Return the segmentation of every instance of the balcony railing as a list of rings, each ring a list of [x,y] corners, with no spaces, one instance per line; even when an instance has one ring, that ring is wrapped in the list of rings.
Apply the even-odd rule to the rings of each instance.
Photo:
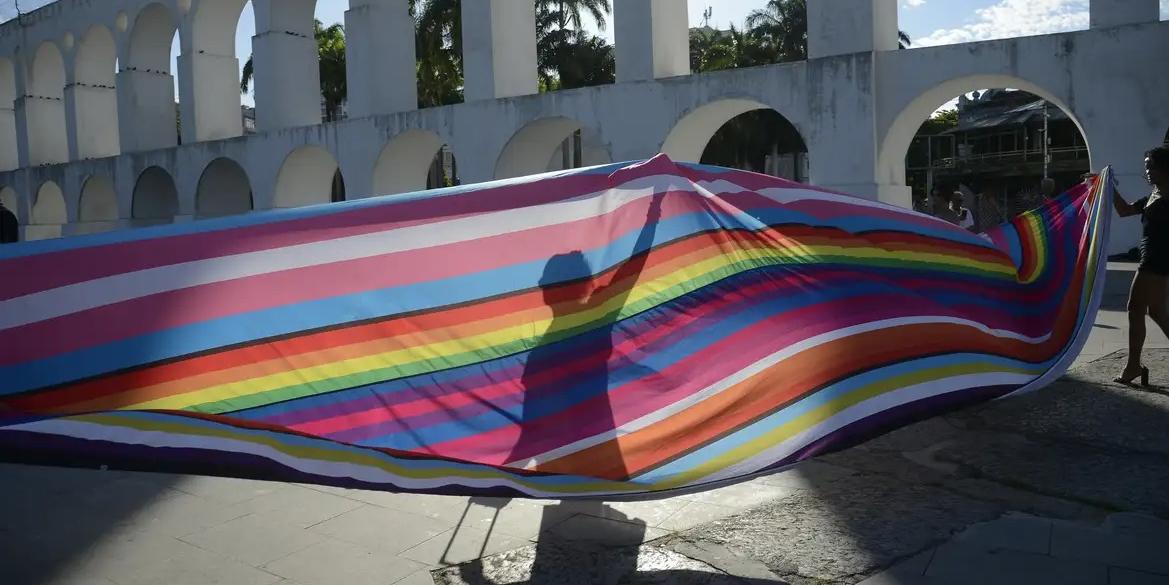
[[[1044,160],[1043,150],[1031,149],[972,154],[934,159],[930,165],[926,166],[909,165],[909,170],[940,170],[981,165],[1034,164],[1042,164]],[[1048,148],[1048,163],[1089,161],[1088,147],[1084,146]]]

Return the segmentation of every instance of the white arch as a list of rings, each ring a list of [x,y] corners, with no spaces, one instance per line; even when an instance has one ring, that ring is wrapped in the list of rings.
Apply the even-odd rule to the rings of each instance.
[[[239,61],[236,55],[235,38],[240,17],[247,0],[201,0],[195,7],[188,26],[183,29],[181,65],[183,113],[185,117],[182,130],[184,141],[193,142],[236,137],[243,133],[243,124],[240,110],[241,98],[239,87]]]
[[[93,25],[83,37],[76,50],[73,91],[75,112],[78,156],[83,159],[118,155],[120,150],[117,95],[115,87],[116,49],[114,38],[107,28],[101,25]]]
[[[30,163],[35,165],[68,161],[68,146],[66,132],[63,99],[65,76],[64,62],[60,51],[54,43],[46,41],[38,47],[29,70],[27,89],[28,95],[25,101],[29,146]]]
[[[6,207],[14,213],[19,215],[18,208],[18,197],[16,192],[12,187],[6,186],[0,189],[0,202]]]
[[[121,64],[123,70],[134,70],[167,75],[171,74],[171,50],[177,28],[176,21],[168,7],[158,2],[147,5],[138,13],[130,34],[126,62]]]
[[[93,175],[87,179],[82,189],[79,201],[78,217],[79,221],[74,231],[79,234],[97,233],[116,229],[118,217],[117,195],[113,183],[108,176],[101,175]]]
[[[234,57],[236,48],[235,43],[236,32],[242,12],[248,0],[201,0],[197,5],[192,22],[192,46],[196,53],[206,53],[216,55]]]
[[[373,189],[375,195],[387,195],[426,190],[429,171],[443,144],[441,138],[433,132],[422,130],[409,130],[396,136],[383,148],[375,165],[373,176]]]
[[[992,88],[1011,88],[1025,91],[1044,99],[1066,112],[1084,138],[1091,158],[1091,143],[1087,134],[1071,108],[1051,92],[1036,84],[1016,77],[1001,75],[976,75],[952,79],[938,85],[914,99],[898,114],[885,134],[878,155],[877,179],[879,184],[902,186],[906,185],[906,170],[905,161],[911,142],[923,123],[940,107],[955,97],[974,91]]]
[[[236,162],[227,158],[218,158],[208,164],[200,178],[196,196],[196,217],[202,218],[222,217],[250,212],[253,208],[253,198],[250,182],[244,169]]]
[[[154,166],[146,169],[139,176],[132,195],[131,212],[134,227],[142,227],[152,225],[171,223],[178,212],[179,206],[177,188],[172,176],[165,170],[160,167]]]
[[[267,15],[270,30],[286,31],[301,35],[311,36],[313,32],[314,19],[317,0],[272,0],[272,3],[279,6],[279,10],[273,11]],[[260,14],[257,14],[257,33],[261,32],[260,27]],[[257,3],[252,5],[257,8]]]
[[[171,147],[178,144],[178,114],[176,110],[175,79],[172,69],[172,46],[178,38],[177,20],[172,10],[162,3],[155,2],[146,5],[135,15],[132,28],[128,32],[124,54],[119,62],[120,71],[117,76],[122,133],[120,147],[125,153]]]
[[[565,165],[563,159],[566,141],[572,138],[577,131],[582,131],[581,165],[588,166],[612,162],[592,132],[584,132],[580,123],[564,116],[539,119],[528,123],[513,135],[497,159],[494,177],[501,179],[524,176],[573,167],[572,163]]]
[[[676,161],[698,163],[703,154],[714,135],[728,122],[742,114],[760,109],[773,110],[773,108],[755,100],[734,98],[720,100],[701,106],[690,112],[677,121],[659,151],[666,154]]]
[[[298,207],[331,202],[335,178],[339,168],[336,159],[326,149],[313,145],[306,145],[296,149],[287,156],[282,166],[277,179],[273,206],[277,208]]]
[[[0,172],[19,168],[19,160],[16,135],[15,102],[16,98],[15,71],[13,63],[6,58],[0,57]]]
[[[58,238],[62,235],[62,227],[68,220],[67,209],[63,193],[58,185],[51,181],[45,181],[38,190],[31,212],[30,224],[26,228],[25,239],[30,241],[35,240]]]

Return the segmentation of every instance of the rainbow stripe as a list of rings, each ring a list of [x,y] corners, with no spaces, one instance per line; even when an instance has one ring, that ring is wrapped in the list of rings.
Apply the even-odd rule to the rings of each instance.
[[[1094,188],[1079,188],[982,236],[913,212],[756,174],[672,162],[661,157],[630,166],[614,165],[464,188],[16,246],[0,250],[0,453],[5,460],[226,475],[401,491],[546,497],[642,498],[715,486],[770,472],[948,410],[1041,387],[1062,374],[1080,351],[1098,307],[1108,222],[1108,170]]]

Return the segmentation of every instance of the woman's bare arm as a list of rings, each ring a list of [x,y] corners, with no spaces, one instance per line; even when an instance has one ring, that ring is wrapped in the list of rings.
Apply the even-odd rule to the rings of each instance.
[[[1128,217],[1141,214],[1141,211],[1131,204],[1124,200],[1124,199],[1118,192],[1114,191],[1113,198],[1114,205],[1120,217]]]

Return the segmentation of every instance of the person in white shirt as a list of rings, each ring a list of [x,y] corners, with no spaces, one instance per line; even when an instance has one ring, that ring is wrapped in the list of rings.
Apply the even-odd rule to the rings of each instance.
[[[950,206],[950,210],[955,218],[954,223],[964,229],[973,230],[975,223],[972,212],[963,205],[964,196],[960,191],[956,191],[951,195]]]

